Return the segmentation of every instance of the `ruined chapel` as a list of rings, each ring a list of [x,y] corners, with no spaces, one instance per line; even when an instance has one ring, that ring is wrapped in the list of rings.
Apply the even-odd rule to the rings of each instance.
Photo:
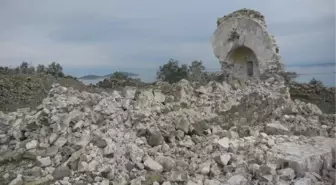
[[[283,67],[279,53],[279,49],[273,36],[267,31],[267,27],[264,16],[258,11],[247,9],[242,9],[236,11],[217,20],[217,28],[211,39],[213,49],[215,56],[220,60],[222,71],[225,75],[243,80],[259,80],[262,75],[266,73],[271,73],[278,72],[283,69]]]

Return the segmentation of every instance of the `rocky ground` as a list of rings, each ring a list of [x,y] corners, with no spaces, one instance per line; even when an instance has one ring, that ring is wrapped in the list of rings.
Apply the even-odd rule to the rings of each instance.
[[[122,185],[153,185],[176,185],[180,184],[195,185],[267,185],[271,184],[282,185],[335,185],[335,146],[334,139],[336,135],[335,114],[325,114],[315,105],[297,100],[291,100],[289,91],[279,76],[275,75],[260,84],[251,82],[243,83],[224,83],[211,82],[204,86],[196,87],[185,79],[174,85],[158,83],[151,87],[139,89],[132,87],[126,87],[121,91],[90,93],[54,84],[48,95],[36,109],[20,109],[14,112],[0,113],[0,153],[0,182],[11,185],[28,184],[50,184],[65,185],[69,184]]]

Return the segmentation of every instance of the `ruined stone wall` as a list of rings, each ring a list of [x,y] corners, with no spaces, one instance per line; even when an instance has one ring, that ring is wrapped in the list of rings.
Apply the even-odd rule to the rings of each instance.
[[[262,14],[254,10],[243,9],[234,12],[226,16],[219,18],[217,22],[218,26],[211,40],[215,56],[218,58],[222,66],[222,71],[233,76],[246,80],[246,61],[247,59],[255,56],[256,58],[252,60],[254,68],[254,71],[258,71],[258,75],[252,77],[254,78],[264,73],[276,73],[283,70],[283,66],[279,52],[279,48],[276,43],[275,39],[267,30],[266,22]],[[246,54],[245,59],[243,60],[237,60],[231,57],[231,53],[242,48],[243,47],[249,48],[253,52]],[[241,68],[238,73],[236,68]],[[244,62],[244,65],[240,64]]]
[[[254,10],[248,9],[242,9],[238,10],[222,17],[217,19],[217,26],[218,26],[223,22],[230,19],[231,18],[243,17],[247,17],[252,19],[256,21],[260,24],[264,26],[265,28],[267,27],[266,23],[265,18],[260,12]]]

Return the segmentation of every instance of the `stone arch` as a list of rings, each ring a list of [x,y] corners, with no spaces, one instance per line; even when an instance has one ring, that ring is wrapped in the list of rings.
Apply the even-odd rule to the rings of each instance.
[[[224,61],[228,56],[230,52],[236,48],[244,46],[250,48],[258,58],[259,73],[263,73],[266,69],[270,62],[276,60],[276,53],[273,47],[274,44],[272,38],[268,33],[265,27],[259,23],[255,20],[247,17],[231,17],[223,21],[217,28],[214,34],[211,39],[213,50],[215,55],[219,60],[220,62]],[[230,39],[233,30],[235,30],[239,36],[234,39]]]
[[[244,46],[241,46],[231,50],[228,54],[224,62],[232,66],[232,69],[230,69],[234,76],[239,77],[237,78],[245,79],[253,77],[258,77],[259,75],[259,68],[258,63],[259,65],[258,59],[254,51],[248,47]]]

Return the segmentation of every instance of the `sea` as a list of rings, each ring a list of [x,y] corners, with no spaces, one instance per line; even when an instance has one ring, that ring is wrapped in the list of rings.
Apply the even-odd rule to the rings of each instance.
[[[322,65],[300,66],[290,66],[286,67],[286,70],[291,72],[295,72],[299,74],[298,78],[295,79],[295,81],[303,83],[307,83],[313,78],[314,78],[323,82],[325,86],[334,87],[335,85],[335,64],[329,64],[327,65]],[[156,72],[155,70],[151,71],[145,70],[147,71],[140,70],[136,73],[140,75],[133,78],[140,78],[142,81],[147,82],[155,82]],[[80,80],[85,84],[95,84],[104,79],[102,78],[103,79],[85,80]]]

